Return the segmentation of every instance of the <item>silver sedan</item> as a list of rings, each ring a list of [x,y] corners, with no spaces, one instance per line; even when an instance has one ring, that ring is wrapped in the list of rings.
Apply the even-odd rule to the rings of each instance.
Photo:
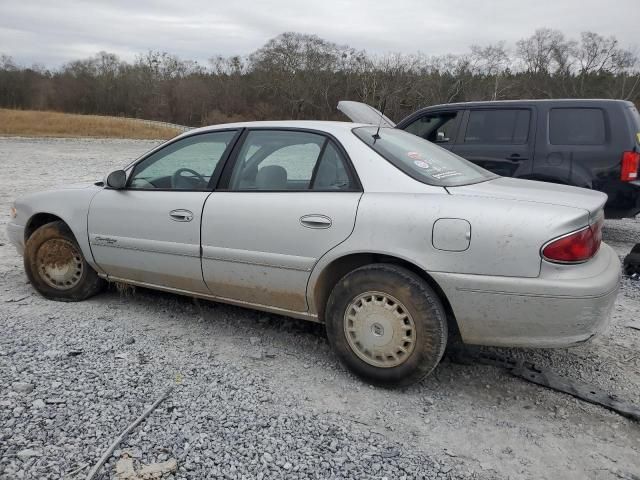
[[[122,170],[111,172],[103,182],[62,187],[16,199],[8,229],[10,240],[24,256],[25,272],[35,289],[50,300],[81,301],[99,292],[106,282],[118,282],[157,289],[324,323],[332,346],[346,366],[367,381],[383,385],[405,385],[418,380],[435,369],[451,336],[459,337],[464,343],[503,346],[558,347],[586,341],[606,326],[619,284],[620,264],[613,250],[601,241],[605,194],[566,186],[498,177],[431,143],[403,131],[354,123],[285,121],[229,124],[192,130],[157,147]]]

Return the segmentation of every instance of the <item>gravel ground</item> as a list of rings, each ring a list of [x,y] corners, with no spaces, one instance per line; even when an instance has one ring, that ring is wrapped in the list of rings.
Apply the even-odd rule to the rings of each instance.
[[[128,437],[101,471],[100,478],[115,478],[115,463],[124,450],[144,464],[176,457],[179,471],[165,478],[495,478],[640,479],[640,425],[604,409],[528,383],[490,366],[454,364],[445,360],[427,380],[408,389],[391,391],[369,387],[344,370],[330,351],[321,326],[276,316],[142,289],[120,292],[112,289],[83,303],[65,304],[45,301],[28,286],[20,258],[7,242],[4,226],[11,199],[20,194],[60,183],[93,179],[141,154],[156,143],[144,141],[0,138],[0,326],[0,478],[59,478],[77,469],[81,472],[66,478],[83,478],[112,440],[168,387],[175,386],[169,397]],[[640,331],[628,325],[640,323],[640,282],[624,278],[609,332],[586,345],[567,350],[492,349],[501,354],[519,357],[612,392],[630,401],[640,402]],[[607,221],[605,238],[622,257],[640,237],[638,221]]]

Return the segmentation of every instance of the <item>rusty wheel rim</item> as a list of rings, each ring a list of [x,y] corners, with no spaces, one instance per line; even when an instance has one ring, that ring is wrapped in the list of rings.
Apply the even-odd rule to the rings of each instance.
[[[82,255],[74,244],[66,239],[57,238],[46,241],[39,247],[36,258],[37,268],[41,278],[47,285],[58,290],[68,290],[73,288],[78,285],[82,277],[84,266]]]
[[[349,303],[344,316],[344,332],[348,343],[354,353],[362,360],[368,364],[376,367],[387,368],[399,366],[407,360],[415,349],[416,339],[416,329],[414,320],[406,307],[398,300],[392,296],[381,292],[370,291],[357,296]]]

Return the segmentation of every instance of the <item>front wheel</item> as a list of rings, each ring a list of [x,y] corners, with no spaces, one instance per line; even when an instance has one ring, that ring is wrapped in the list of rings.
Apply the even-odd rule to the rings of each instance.
[[[39,227],[28,239],[25,247],[24,262],[26,274],[34,288],[45,298],[61,301],[81,301],[97,293],[102,289],[104,282],[85,260],[81,250],[68,226],[63,221],[55,221]]]
[[[382,386],[404,386],[417,382],[431,372],[439,362],[445,350],[447,342],[446,314],[438,296],[424,280],[407,269],[391,264],[372,264],[354,270],[341,279],[330,294],[326,310],[326,325],[328,337],[333,348],[343,363],[353,372],[367,381]]]

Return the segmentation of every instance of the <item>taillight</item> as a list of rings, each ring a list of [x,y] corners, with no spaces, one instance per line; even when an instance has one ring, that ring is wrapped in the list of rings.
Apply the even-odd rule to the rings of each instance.
[[[578,263],[586,261],[593,257],[598,251],[600,247],[602,239],[602,232],[603,220],[602,218],[595,223],[576,232],[570,233],[548,243],[543,247],[542,252],[543,257],[550,262],[559,263]]]
[[[638,172],[640,165],[640,153],[632,151],[623,152],[621,167],[621,181],[635,181],[638,177]]]

